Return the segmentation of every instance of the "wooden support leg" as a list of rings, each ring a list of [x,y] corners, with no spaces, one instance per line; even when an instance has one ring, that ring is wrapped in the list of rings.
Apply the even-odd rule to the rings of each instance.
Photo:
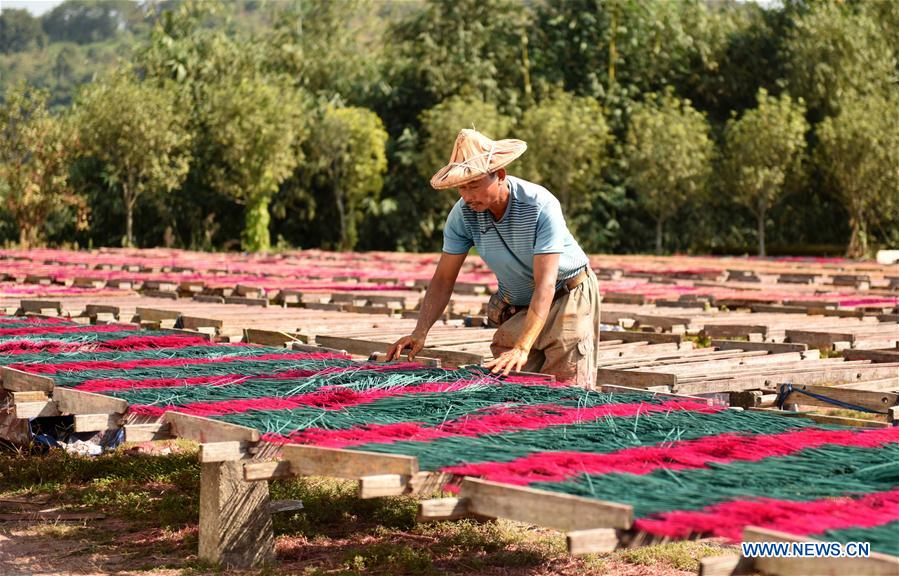
[[[199,554],[200,559],[235,568],[256,567],[274,561],[274,539],[271,519],[268,481],[248,482],[243,477],[243,461],[201,463]]]

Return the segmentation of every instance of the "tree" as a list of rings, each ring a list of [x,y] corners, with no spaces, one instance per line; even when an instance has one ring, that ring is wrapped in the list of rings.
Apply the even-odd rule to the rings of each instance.
[[[523,176],[546,187],[558,197],[567,216],[571,219],[580,215],[589,216],[589,210],[598,193],[610,137],[601,106],[595,99],[587,97],[577,97],[565,92],[558,92],[527,111],[523,116],[516,135],[528,142],[529,148],[521,162]]]
[[[805,99],[809,106],[819,117],[838,113],[842,100],[856,94],[861,95],[884,93],[891,83],[896,71],[896,54],[876,21],[867,12],[858,12],[851,6],[836,2],[811,3],[811,8],[800,14],[794,21],[785,43],[785,53],[788,85],[791,94]]]
[[[714,145],[708,136],[708,126],[704,115],[691,107],[690,101],[679,99],[669,93],[662,96],[654,95],[645,102],[635,106],[626,140],[625,153],[628,165],[628,182],[641,203],[656,222],[656,253],[662,253],[664,223],[675,215],[684,203],[701,198],[707,188]]]
[[[431,189],[428,183],[432,175],[449,161],[454,142],[460,130],[464,128],[475,128],[494,140],[509,137],[514,121],[511,117],[501,114],[495,105],[476,98],[453,97],[422,113],[420,117],[423,134],[417,164],[421,184],[416,188],[421,194],[410,201],[416,208],[416,218],[425,236],[431,236],[440,230],[450,209],[459,197],[447,192],[438,192]]]
[[[137,80],[131,72],[126,70],[118,73],[106,80],[89,84],[77,100],[75,107],[78,114],[78,123],[85,154],[101,161],[109,187],[120,189],[125,212],[125,231],[122,245],[133,246],[133,212],[137,199],[145,194],[171,192],[183,182],[189,168],[191,135],[184,127],[185,119],[172,91],[160,88],[149,82]]]
[[[523,10],[520,3],[512,0],[429,0],[425,9],[397,24],[389,34],[397,46],[396,62],[411,68],[415,90],[430,97],[428,107],[454,95],[476,96],[510,110],[516,107],[520,94],[528,90],[529,74],[527,59],[527,35],[529,11]]]
[[[816,131],[820,142],[816,151],[817,165],[824,175],[831,191],[848,212],[851,234],[846,256],[860,257],[868,254],[868,236],[872,225],[896,216],[899,206],[899,96],[894,90],[890,98],[874,95],[843,100],[840,113],[837,117],[827,118],[818,125]]]
[[[205,177],[213,188],[244,206],[245,221],[242,236],[242,246],[249,251],[267,251],[270,247],[269,204],[279,185],[292,174],[300,159],[300,145],[306,136],[304,114],[306,106],[302,94],[285,86],[276,79],[262,76],[257,78],[245,77],[233,79],[228,78],[207,89],[200,113],[205,130],[202,162],[208,172]]]
[[[535,67],[551,81],[561,80],[567,89],[583,95],[602,96],[614,83],[632,87],[637,91],[659,90],[688,76],[697,63],[712,64],[707,61],[712,52],[709,47],[710,18],[709,11],[704,4],[694,0],[647,0],[636,2],[629,0],[548,0],[537,9],[539,35],[536,41]]]
[[[387,166],[385,146],[388,136],[379,117],[367,109],[353,107],[343,108],[327,105],[312,130],[307,149],[307,160],[314,172],[318,187],[327,191],[336,208],[339,231],[336,247],[341,250],[352,250],[357,242],[357,225],[363,214],[363,206],[377,204]]]
[[[330,96],[337,94],[351,101],[360,101],[378,80],[378,57],[384,45],[379,40],[379,22],[373,14],[378,4],[361,0],[306,0],[300,3],[291,3],[278,19],[266,44],[271,53],[266,61],[274,71],[290,75],[298,85],[312,94]]]
[[[84,225],[84,201],[73,192],[69,182],[69,160],[75,143],[70,129],[65,121],[48,113],[46,93],[27,88],[23,85],[6,93],[6,103],[0,109],[0,182],[4,190],[3,205],[15,221],[19,230],[19,242],[23,249],[41,242],[45,223],[52,214],[67,208],[76,208],[79,224]]]
[[[125,23],[127,13],[138,8],[134,3],[127,0],[105,0],[101,3],[90,0],[67,0],[54,8],[43,17],[43,29],[53,42],[67,41],[83,44],[106,40],[116,35]]]
[[[758,107],[748,111],[739,119],[733,118],[727,123],[721,176],[736,202],[750,209],[757,219],[758,242],[758,256],[765,256],[765,224],[767,213],[783,194],[787,177],[800,168],[806,144],[805,135],[809,127],[805,119],[805,110],[803,101],[794,102],[786,93],[777,98],[769,96],[766,90],[760,89],[757,95]]]
[[[43,47],[46,42],[46,36],[41,27],[40,20],[34,17],[25,9],[9,9],[0,10],[0,52],[6,53],[21,52]]]

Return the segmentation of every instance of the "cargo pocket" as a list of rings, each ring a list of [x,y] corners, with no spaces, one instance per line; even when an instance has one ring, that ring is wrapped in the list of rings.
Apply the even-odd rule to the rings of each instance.
[[[582,339],[577,343],[575,355],[576,364],[577,384],[591,390],[595,384],[595,348],[594,339],[588,336]]]

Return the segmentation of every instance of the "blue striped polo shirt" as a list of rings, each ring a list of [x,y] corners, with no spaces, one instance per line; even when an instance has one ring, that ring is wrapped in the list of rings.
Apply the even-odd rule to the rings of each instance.
[[[461,198],[453,207],[445,223],[443,251],[450,254],[464,254],[474,245],[488,266],[497,276],[500,294],[512,305],[523,306],[530,304],[535,284],[533,270],[533,255],[560,253],[557,289],[568,279],[576,275],[588,262],[588,258],[569,232],[558,200],[544,187],[509,175],[507,181],[510,192],[510,201],[502,218],[496,222],[489,211],[477,212],[468,207]]]

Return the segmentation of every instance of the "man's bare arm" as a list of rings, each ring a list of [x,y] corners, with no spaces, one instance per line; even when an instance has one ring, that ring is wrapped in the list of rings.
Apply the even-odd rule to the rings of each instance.
[[[433,276],[430,282],[422,303],[416,327],[412,334],[405,336],[394,343],[388,351],[387,359],[392,360],[400,357],[404,349],[409,348],[408,358],[411,362],[424,346],[427,335],[432,326],[443,313],[451,297],[456,280],[467,255],[442,253]]]

